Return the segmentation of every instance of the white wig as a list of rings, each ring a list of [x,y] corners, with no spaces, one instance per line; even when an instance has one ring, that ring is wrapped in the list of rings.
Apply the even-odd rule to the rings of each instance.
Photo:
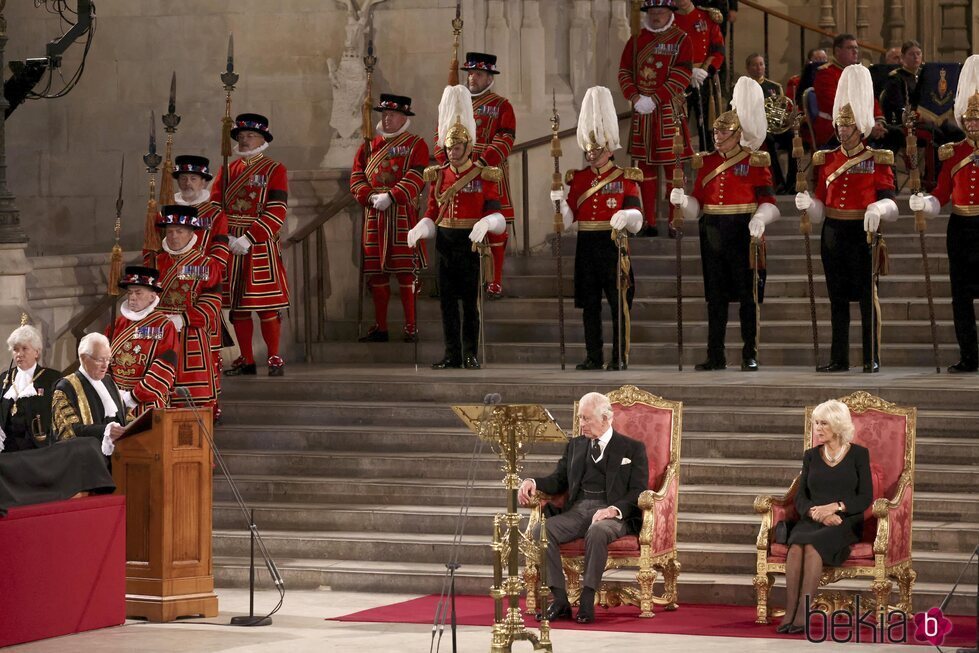
[[[9,351],[13,352],[15,346],[25,344],[40,352],[42,348],[42,340],[41,335],[37,328],[31,325],[25,324],[15,329],[7,339],[7,343]]]

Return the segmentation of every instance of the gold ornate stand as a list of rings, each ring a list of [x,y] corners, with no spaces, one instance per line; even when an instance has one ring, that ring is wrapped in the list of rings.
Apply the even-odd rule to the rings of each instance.
[[[567,437],[543,406],[526,404],[453,406],[453,410],[477,436],[491,443],[502,462],[501,468],[504,473],[503,483],[507,491],[507,512],[494,515],[492,551],[494,555],[494,582],[490,592],[494,602],[494,625],[490,653],[510,653],[514,641],[527,640],[539,651],[552,651],[549,622],[544,617],[541,621],[539,635],[525,625],[519,604],[520,596],[526,589],[519,570],[519,554],[536,559],[546,550],[546,531],[542,520],[539,543],[520,532],[517,494],[524,457],[533,442],[565,442]],[[547,585],[544,571],[539,582],[545,589]],[[542,614],[546,615],[546,601],[542,601]]]

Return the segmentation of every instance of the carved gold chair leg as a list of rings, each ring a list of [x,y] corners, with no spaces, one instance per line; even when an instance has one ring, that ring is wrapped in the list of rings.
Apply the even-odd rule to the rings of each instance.
[[[902,571],[899,576],[899,586],[900,596],[899,609],[909,615],[911,614],[913,609],[912,598],[912,592],[914,584],[916,580],[917,574],[915,570],[909,567]]]
[[[664,607],[666,611],[675,611],[678,607],[677,601],[678,595],[677,582],[681,567],[679,560],[674,556],[666,562],[663,569],[664,583],[664,599],[666,603]]]
[[[755,576],[753,582],[756,592],[757,599],[756,614],[756,623],[761,624],[769,624],[769,604],[770,590],[774,583],[774,574],[768,574],[762,575],[760,574]]]
[[[894,584],[889,580],[885,579],[883,580],[877,580],[873,581],[871,588],[874,595],[875,603],[875,609],[882,607],[886,610],[889,603],[889,598]]]
[[[528,562],[525,568],[524,575],[524,582],[527,589],[525,612],[527,614],[536,614],[538,603],[537,586],[539,579],[539,570],[537,564]]]
[[[650,618],[654,617],[653,608],[654,603],[653,599],[654,585],[657,574],[655,569],[650,568],[646,569],[641,569],[637,574],[637,580],[639,587],[639,596],[640,618]]]
[[[566,588],[570,604],[577,606],[578,604],[581,592],[581,571],[578,565],[574,562],[569,563],[566,561],[562,561],[566,579]]]

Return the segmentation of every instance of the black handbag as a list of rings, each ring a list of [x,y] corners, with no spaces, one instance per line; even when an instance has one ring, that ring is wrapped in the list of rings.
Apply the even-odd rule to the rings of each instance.
[[[783,521],[778,522],[775,526],[774,535],[774,543],[783,545],[787,545],[790,533],[797,522],[795,521]]]

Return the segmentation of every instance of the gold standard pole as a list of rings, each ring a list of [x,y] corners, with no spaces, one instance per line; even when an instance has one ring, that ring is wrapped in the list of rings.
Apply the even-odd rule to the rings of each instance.
[[[150,267],[156,267],[156,257],[161,247],[161,241],[156,224],[156,219],[158,208],[156,197],[156,184],[155,175],[161,162],[161,158],[156,151],[156,139],[155,114],[151,110],[151,117],[148,152],[143,158],[149,178],[149,192],[144,229],[144,238],[143,242],[144,264]]]
[[[373,52],[373,42],[370,38],[367,47],[367,54],[363,57],[363,61],[366,73],[366,89],[365,98],[362,108],[362,133],[364,152],[363,169],[367,169],[371,154],[371,146],[374,135],[372,116],[373,103],[372,98],[372,78],[377,59]],[[361,234],[359,261],[359,274],[357,314],[358,338],[363,336],[363,326],[364,300],[366,292],[365,257],[365,246],[367,234],[367,223],[370,207],[365,207],[362,213]]]
[[[566,361],[565,319],[564,310],[563,285],[562,234],[564,229],[560,206],[560,201],[554,201],[555,210],[553,223],[554,233],[553,248],[556,264],[559,335],[559,354],[561,370],[565,370]],[[560,120],[556,107],[556,95],[552,88],[552,116],[550,120],[552,133],[551,146],[551,154],[554,166],[552,178],[552,190],[563,190],[563,182],[560,171],[560,159],[562,152],[560,140],[558,136]]]
[[[672,226],[675,231],[676,308],[678,362],[678,370],[683,372],[683,322],[682,257],[683,219],[682,208],[673,206],[673,213]],[[683,188],[685,183],[683,169],[680,159],[683,151],[682,124],[686,119],[685,106],[685,98],[682,94],[672,99],[674,114],[674,124],[675,132],[673,137],[672,150],[674,157],[674,165],[672,181],[673,188]]]
[[[454,86],[459,84],[459,72],[458,53],[463,26],[463,21],[461,17],[461,1],[456,3],[456,8],[455,17],[451,22],[453,30],[453,52],[447,82],[449,86]]]
[[[812,228],[807,209],[800,212],[800,231],[804,238],[806,261],[809,304],[814,360],[814,368],[819,366],[819,356],[818,331],[815,298],[813,268],[810,237]],[[804,154],[804,150],[799,132],[801,120],[801,115],[797,115],[793,122],[792,156],[797,163],[796,193],[808,192],[808,184],[805,170],[801,164],[801,160]]]

